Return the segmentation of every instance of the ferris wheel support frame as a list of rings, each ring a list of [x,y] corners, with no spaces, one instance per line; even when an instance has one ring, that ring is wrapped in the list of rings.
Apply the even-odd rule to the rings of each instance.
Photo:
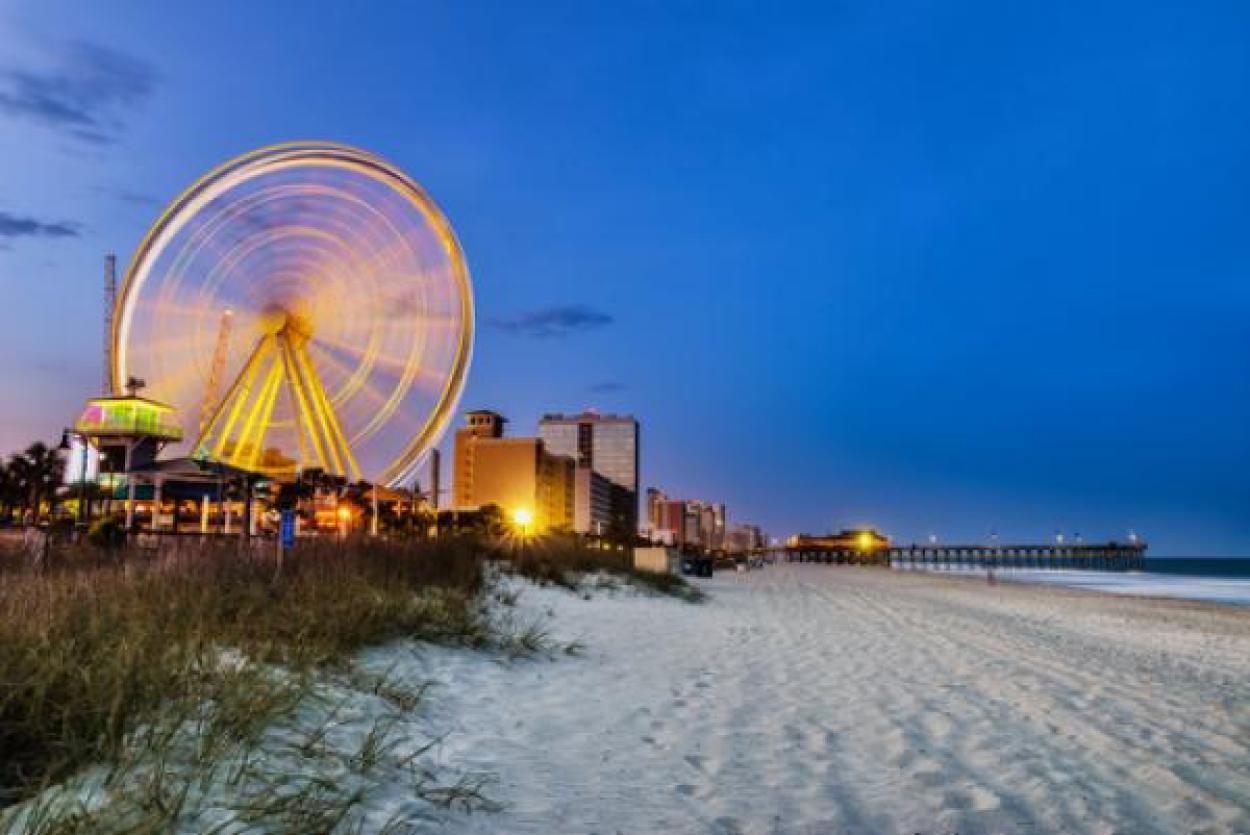
[[[309,460],[305,450],[311,445],[314,461],[326,472],[360,481],[361,470],[332,404],[306,351],[307,336],[289,322],[260,338],[244,366],[202,430],[193,447],[197,456],[211,458],[245,469],[265,469],[261,459],[265,439],[278,395],[284,384],[293,408],[302,462]],[[255,384],[267,362],[268,366],[258,391]]]

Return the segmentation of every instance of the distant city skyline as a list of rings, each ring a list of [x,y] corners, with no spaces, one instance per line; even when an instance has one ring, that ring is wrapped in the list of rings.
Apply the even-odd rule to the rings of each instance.
[[[528,427],[550,411],[632,413],[647,427],[637,488],[661,484],[671,495],[714,497],[775,536],[872,525],[899,541],[1051,540],[1058,531],[1093,542],[1140,533],[1156,556],[1250,554],[1250,390],[1246,386],[1250,326],[1249,223],[1250,8],[1229,2],[1044,4],[867,2],[740,7],[429,3],[360,9],[314,0],[238,8],[13,0],[0,15],[0,278],[6,312],[0,454],[58,436],[100,386],[102,260],[111,251],[123,266],[164,203],[207,170],[239,152],[289,138],[325,138],[374,150],[416,178],[445,211],[464,247],[476,291],[478,335],[461,411],[487,403]]]

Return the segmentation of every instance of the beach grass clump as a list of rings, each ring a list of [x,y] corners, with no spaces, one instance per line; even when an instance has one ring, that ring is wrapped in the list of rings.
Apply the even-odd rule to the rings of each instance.
[[[0,589],[0,773],[0,806],[25,798],[91,764],[118,761],[135,742],[134,734],[146,725],[149,737],[197,722],[202,745],[211,751],[217,738],[252,739],[277,716],[292,709],[305,696],[302,671],[345,664],[356,649],[400,637],[483,646],[491,644],[492,628],[480,605],[484,562],[479,546],[467,540],[395,543],[362,541],[302,543],[279,562],[272,551],[241,550],[235,543],[205,544],[146,557],[131,552],[58,554],[43,571],[6,571]],[[211,721],[198,714],[206,703],[215,706]],[[267,681],[275,664],[283,671],[275,681]]]
[[[421,800],[430,811],[441,808],[470,811],[497,808],[485,795],[489,777],[474,773],[435,773],[426,758],[442,737],[425,737],[405,719],[420,706],[429,684],[412,685],[390,672],[378,676],[354,669],[295,678],[251,663],[236,668],[265,679],[230,684],[216,694],[231,700],[257,690],[278,703],[278,710],[235,712],[236,705],[210,700],[191,708],[186,702],[167,706],[129,736],[113,760],[79,772],[26,803],[0,812],[0,832],[28,835],[111,834],[142,832],[409,832],[431,815],[413,809],[412,800]],[[381,695],[406,692],[398,701]],[[404,798],[397,808],[386,808],[397,797]]]
[[[690,602],[698,602],[704,599],[704,594],[679,575],[641,570],[634,567],[632,551],[589,547],[573,539],[560,537],[546,537],[514,544],[502,558],[502,563],[510,573],[543,584],[552,584],[573,590],[579,589],[585,578],[596,575],[607,575],[653,593],[674,597]]]
[[[655,572],[635,569],[631,569],[627,575],[631,582],[658,594],[675,597],[693,603],[701,602],[707,597],[702,591],[689,583],[681,576],[669,573]]]

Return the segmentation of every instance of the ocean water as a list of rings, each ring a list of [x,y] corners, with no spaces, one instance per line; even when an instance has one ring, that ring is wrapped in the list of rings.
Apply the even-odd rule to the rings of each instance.
[[[1250,606],[1250,559],[1180,558],[1146,558],[1143,571],[1097,571],[1070,569],[1036,569],[996,568],[995,575],[1004,580],[1050,584],[1117,594],[1172,598]],[[984,567],[960,567],[947,570],[939,566],[926,566],[913,569],[984,576]],[[898,565],[896,570],[914,570],[909,566]]]

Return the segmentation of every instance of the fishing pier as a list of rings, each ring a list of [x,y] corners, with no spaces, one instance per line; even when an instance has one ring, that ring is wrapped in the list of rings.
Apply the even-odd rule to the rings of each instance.
[[[895,544],[874,530],[847,530],[836,534],[821,536],[800,535],[791,538],[781,549],[787,561],[833,564],[848,564],[959,568],[1004,568],[1122,570],[1141,570],[1147,546],[1144,541],[1094,543],[996,544]]]

